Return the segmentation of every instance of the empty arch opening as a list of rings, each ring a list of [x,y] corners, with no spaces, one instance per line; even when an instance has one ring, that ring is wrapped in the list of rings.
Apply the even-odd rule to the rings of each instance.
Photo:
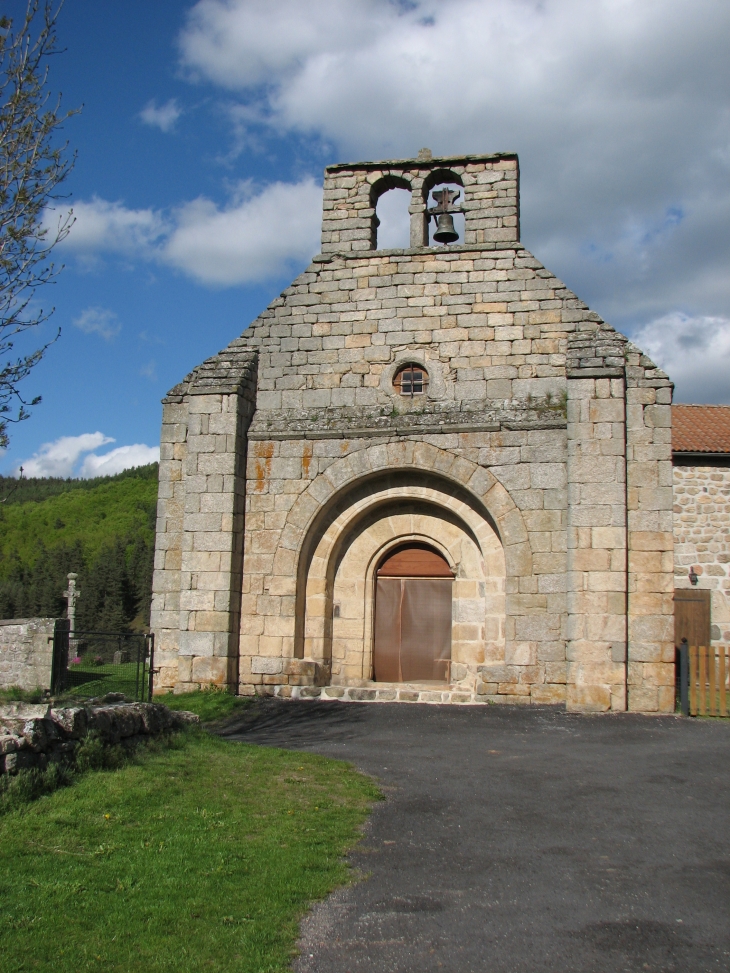
[[[407,249],[410,245],[410,219],[409,208],[411,200],[411,192],[403,188],[392,188],[383,193],[377,201],[375,237],[375,249]]]

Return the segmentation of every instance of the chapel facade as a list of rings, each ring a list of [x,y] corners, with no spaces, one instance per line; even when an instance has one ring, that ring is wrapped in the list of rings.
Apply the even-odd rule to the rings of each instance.
[[[156,636],[157,689],[182,691],[213,684],[246,694],[406,701],[564,703],[573,711],[674,711],[674,665],[671,380],[574,294],[519,243],[519,159],[513,154],[433,159],[426,149],[414,160],[332,165],[325,172],[321,251],[299,277],[231,344],[190,373],[164,400],[152,626]],[[410,247],[378,250],[378,202],[392,188],[410,192]]]

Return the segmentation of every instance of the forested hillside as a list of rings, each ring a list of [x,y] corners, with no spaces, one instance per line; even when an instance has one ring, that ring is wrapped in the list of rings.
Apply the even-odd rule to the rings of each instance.
[[[87,480],[37,479],[17,480],[0,477],[0,520],[0,618],[60,617],[67,607],[62,592],[66,589],[68,572],[76,571],[81,595],[77,605],[77,629],[82,630],[140,630],[149,625],[158,467],[155,463],[114,476]]]

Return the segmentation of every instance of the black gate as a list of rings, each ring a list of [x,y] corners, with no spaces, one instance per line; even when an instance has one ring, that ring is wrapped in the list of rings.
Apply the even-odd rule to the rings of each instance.
[[[57,619],[54,632],[51,691],[55,695],[66,692],[82,698],[100,697],[110,693],[119,693],[130,699],[149,702],[152,697],[154,654],[154,634],[74,631],[71,636],[68,619]]]

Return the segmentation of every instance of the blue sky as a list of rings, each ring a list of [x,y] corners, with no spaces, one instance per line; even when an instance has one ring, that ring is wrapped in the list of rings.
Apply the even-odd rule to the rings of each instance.
[[[27,396],[44,395],[31,419],[11,429],[11,447],[0,459],[0,471],[9,472],[23,462],[32,472],[90,475],[145,460],[158,443],[161,396],[191,368],[239,334],[317,251],[322,167],[335,161],[412,156],[426,144],[437,154],[517,151],[521,156],[523,241],[582,298],[669,369],[681,401],[730,401],[730,149],[729,60],[730,7],[721,0],[453,0],[220,0],[101,3],[96,0],[67,0],[59,20],[59,38],[66,51],[52,61],[50,82],[68,107],[84,106],[65,128],[79,159],[67,185],[77,222],[57,256],[67,267],[40,302],[57,308],[44,333],[63,332],[24,387]],[[10,0],[11,14],[25,4]]]

